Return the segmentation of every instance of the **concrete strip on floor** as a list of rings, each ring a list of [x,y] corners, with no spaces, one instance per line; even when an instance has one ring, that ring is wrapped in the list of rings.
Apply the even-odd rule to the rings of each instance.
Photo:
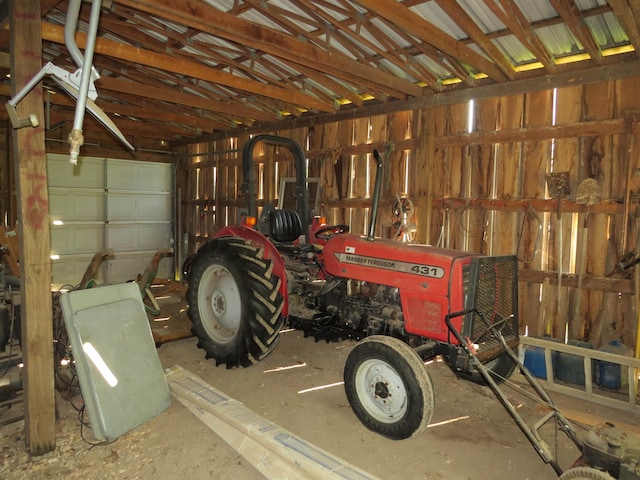
[[[205,382],[194,374],[176,365],[164,371],[172,394],[191,411],[263,474],[266,478],[293,479],[307,478],[321,480],[345,479],[350,480],[377,480],[378,478],[348,463],[336,456],[310,443],[264,418]]]

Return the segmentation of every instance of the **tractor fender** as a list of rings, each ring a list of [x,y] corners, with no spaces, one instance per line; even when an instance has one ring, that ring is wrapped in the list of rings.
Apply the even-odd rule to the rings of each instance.
[[[281,282],[279,291],[284,299],[284,303],[282,313],[284,317],[288,317],[288,291],[286,270],[283,259],[278,251],[268,238],[256,230],[246,227],[238,225],[224,227],[215,234],[214,240],[221,237],[238,237],[249,242],[255,247],[264,248],[264,258],[267,258],[273,262],[273,273],[279,277]]]

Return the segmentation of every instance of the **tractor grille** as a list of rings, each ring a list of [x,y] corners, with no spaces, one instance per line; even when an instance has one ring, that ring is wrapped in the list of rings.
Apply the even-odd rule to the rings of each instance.
[[[510,346],[515,346],[518,342],[518,333],[517,260],[515,256],[500,256],[498,257],[477,257],[473,259],[469,269],[466,302],[466,308],[474,310],[465,317],[462,334],[470,339],[473,344],[477,345],[477,355],[483,361],[487,361],[503,352],[502,343],[492,332],[487,323],[498,328]]]

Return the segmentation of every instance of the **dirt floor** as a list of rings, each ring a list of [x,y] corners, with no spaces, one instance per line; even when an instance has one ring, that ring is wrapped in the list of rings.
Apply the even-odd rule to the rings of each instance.
[[[363,427],[350,409],[341,383],[344,363],[353,343],[316,343],[296,331],[283,333],[280,345],[262,363],[246,369],[217,368],[212,360],[205,360],[193,337],[162,344],[157,350],[164,367],[182,366],[264,417],[310,442],[383,479],[530,479],[543,480],[556,478],[553,469],[544,463],[489,390],[457,378],[444,364],[435,361],[427,366],[435,388],[436,404],[430,428],[417,438],[401,441],[387,440]],[[69,401],[58,399],[57,449],[40,457],[30,457],[24,446],[24,421],[0,427],[0,478],[10,480],[63,478],[68,479],[261,479],[262,475],[174,398],[166,411],[107,445],[93,446],[83,440],[94,441],[89,429],[81,429],[77,411]],[[553,395],[559,406],[578,418],[578,425],[586,418],[601,418],[639,430],[639,416],[597,406],[559,395]],[[542,415],[545,409],[510,388],[509,395],[522,414],[529,419]],[[569,466],[579,454],[563,434],[558,434],[558,450],[563,468]],[[0,413],[0,417],[15,414],[16,406]],[[301,393],[307,389],[326,385],[335,386]],[[550,431],[545,433],[552,442],[555,435]],[[276,370],[290,365],[298,368]]]

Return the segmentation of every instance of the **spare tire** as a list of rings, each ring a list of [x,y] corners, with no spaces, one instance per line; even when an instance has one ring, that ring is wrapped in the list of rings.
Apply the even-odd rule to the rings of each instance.
[[[190,264],[187,291],[188,314],[192,324],[192,333],[199,338],[198,347],[206,350],[206,358],[214,358],[217,365],[225,365],[229,368],[238,366],[247,367],[265,358],[278,344],[280,330],[284,322],[282,311],[284,300],[279,291],[281,279],[273,273],[273,261],[263,257],[263,250],[255,247],[239,237],[220,237],[203,246]]]

